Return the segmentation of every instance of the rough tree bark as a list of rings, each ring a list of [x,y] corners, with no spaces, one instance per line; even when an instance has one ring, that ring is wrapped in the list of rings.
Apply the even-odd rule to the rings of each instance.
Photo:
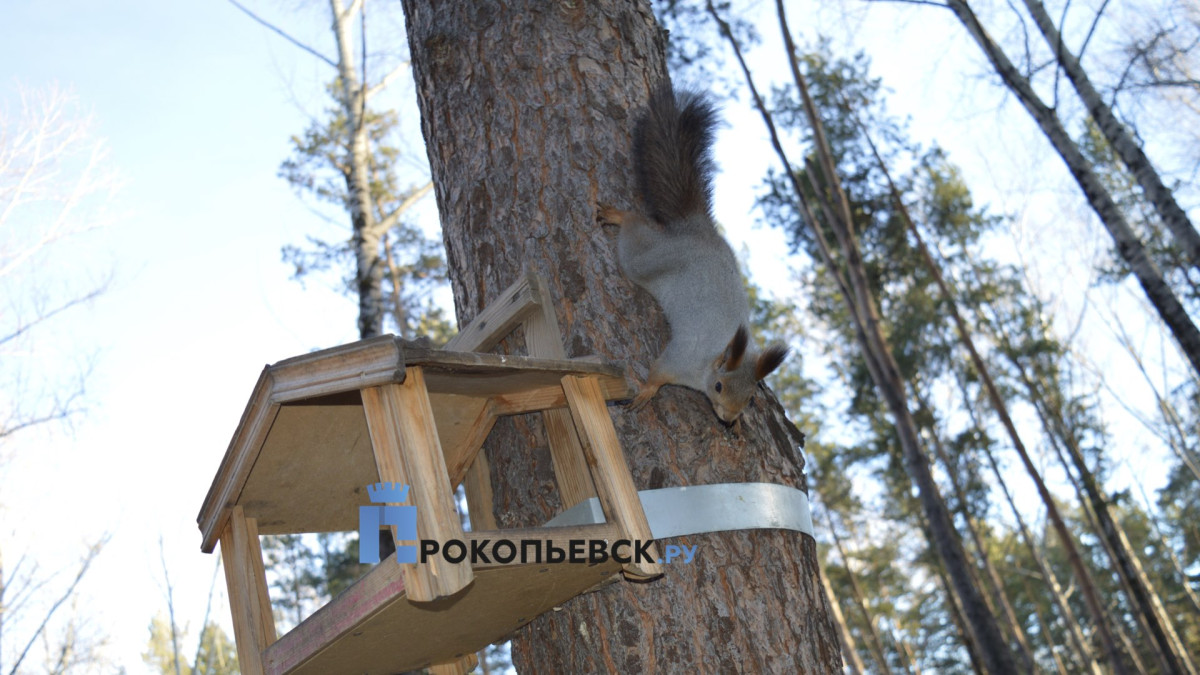
[[[635,206],[629,141],[634,118],[656,84],[665,78],[664,38],[646,2],[514,3],[503,5],[462,0],[404,0],[423,127],[435,185],[458,316],[467,320],[514,280],[525,266],[547,278],[570,357],[595,354],[626,364],[641,378],[669,334],[655,301],[620,275],[615,258],[615,233],[594,225],[598,199],[626,209]],[[514,664],[524,672],[652,672],[656,669],[695,672],[831,672],[841,670],[837,631],[820,585],[814,540],[796,533],[762,530],[688,537],[699,549],[692,565],[668,567],[666,577],[648,584],[621,583],[577,598],[518,632],[513,642]],[[750,481],[782,483],[806,489],[800,433],[789,423],[772,394],[762,388],[742,423],[742,436],[720,424],[701,393],[668,386],[640,413],[610,407],[638,488]],[[498,429],[488,447],[499,523],[504,527],[541,523],[561,507],[539,418],[520,418]]]

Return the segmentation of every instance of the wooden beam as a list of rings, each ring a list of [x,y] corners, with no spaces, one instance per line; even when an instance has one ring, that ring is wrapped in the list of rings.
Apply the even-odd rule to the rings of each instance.
[[[272,402],[284,403],[374,386],[386,383],[403,381],[406,361],[404,348],[405,342],[390,335],[386,335],[290,358],[270,366],[275,382],[272,392]]]
[[[580,442],[569,411],[560,408],[545,410],[542,414],[543,423],[547,436],[557,483],[564,510],[597,495],[585,460]],[[531,286],[541,311],[530,314],[523,324],[528,355],[535,357],[562,360],[567,358],[562,342],[562,337],[551,296],[541,279],[531,274]]]
[[[478,664],[478,658],[476,654],[472,653],[450,662],[431,665],[429,671],[431,675],[466,675],[472,671]]]
[[[417,508],[419,537],[444,543],[452,539],[462,540],[463,532],[455,504],[422,369],[409,368],[403,384],[387,384],[362,390],[364,410],[381,481],[411,485],[411,501]],[[423,563],[403,565],[405,586],[409,599],[416,602],[428,602],[454,594],[470,584],[474,577],[468,561],[453,564],[438,555]]]
[[[561,378],[552,386],[546,386],[513,393],[501,393],[492,397],[495,403],[494,411],[498,416],[522,414],[533,412],[566,408],[567,400],[561,386]],[[603,375],[599,381],[605,400],[614,400],[632,397],[633,392],[625,379]],[[574,373],[582,375],[587,373]]]
[[[448,351],[471,352],[485,352],[490,350],[526,317],[528,313],[537,308],[539,299],[535,289],[536,277],[527,271],[512,285],[492,301],[451,339],[444,348]]]
[[[241,505],[232,507],[230,516],[220,539],[220,547],[226,579],[241,672],[245,675],[260,675],[264,672],[263,651],[276,640],[275,626],[269,599],[261,550],[255,520],[246,517]]]
[[[653,537],[606,406],[602,390],[595,378],[567,375],[562,381],[571,414],[591,472],[600,502],[607,521],[618,525],[625,536],[633,541],[649,541]],[[628,578],[649,579],[662,575],[656,547],[651,546],[651,562],[634,561],[624,566],[624,573]]]
[[[273,381],[268,368],[263,370],[240,420],[204,501],[197,519],[202,535],[202,551],[209,554],[213,551],[219,537],[226,527],[230,510],[238,501],[243,488],[279,411],[279,406],[271,403],[269,399]]]
[[[475,460],[482,445],[497,421],[497,417],[494,412],[494,404],[490,399],[476,400],[477,405],[468,407],[462,411],[467,415],[473,414],[473,419],[454,435],[454,444],[442,446],[451,486],[455,487],[462,482],[470,466]],[[443,428],[447,421],[438,419],[438,428],[440,437],[445,438],[448,434]],[[439,410],[438,417],[450,415]]]
[[[620,571],[620,565],[610,560],[600,565],[563,564],[521,565],[478,570],[475,582],[465,593],[454,598],[450,609],[441,603],[411,603],[406,601],[399,567],[392,558],[374,567],[370,572],[267,649],[265,657],[269,675],[326,675],[330,673],[397,673],[425,668],[475,652],[508,635],[546,611],[606,582]]]
[[[449,341],[444,349],[456,351],[483,352],[490,350],[517,325],[536,309],[541,296],[535,289],[537,277],[527,269],[517,281],[491,302]],[[490,465],[486,451],[480,451],[469,467],[463,481],[469,515],[473,529],[495,529],[497,525],[493,505],[494,495],[491,484]]]

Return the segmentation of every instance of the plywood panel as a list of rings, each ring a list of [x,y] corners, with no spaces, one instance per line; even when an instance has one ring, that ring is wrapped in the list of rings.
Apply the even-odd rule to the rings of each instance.
[[[402,591],[398,565],[388,560],[265,651],[267,672],[324,675],[331,673],[388,674],[425,667],[470,654],[516,630],[540,614],[609,579],[621,567],[611,561],[595,566],[581,564],[527,565],[477,570],[474,584],[458,596],[439,603],[419,605],[408,602]]]

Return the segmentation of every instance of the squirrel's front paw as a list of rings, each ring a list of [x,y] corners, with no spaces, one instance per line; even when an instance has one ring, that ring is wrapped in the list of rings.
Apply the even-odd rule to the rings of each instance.
[[[597,203],[597,209],[596,222],[601,225],[615,225],[619,226],[625,223],[625,212],[604,203]]]
[[[648,381],[640,386],[638,392],[629,405],[629,408],[634,411],[638,411],[645,407],[661,387],[661,384],[654,384]]]

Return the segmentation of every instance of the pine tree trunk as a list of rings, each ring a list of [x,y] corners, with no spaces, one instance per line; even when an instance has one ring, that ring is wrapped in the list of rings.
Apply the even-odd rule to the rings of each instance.
[[[1035,382],[1010,349],[1006,349],[1030,395],[1038,415],[1048,435],[1055,441],[1052,445],[1072,482],[1081,502],[1094,519],[1094,531],[1101,540],[1128,595],[1133,609],[1150,637],[1167,673],[1195,675],[1195,669],[1157,593],[1147,577],[1121,526],[1112,515],[1106,498],[1085,461],[1076,435],[1063,418],[1062,408],[1053,392],[1046,393],[1044,383]],[[1061,452],[1065,448],[1066,458]]]
[[[826,513],[828,527],[848,578],[854,602],[862,616],[864,631],[866,635],[868,648],[882,675],[891,675],[891,671],[875,621],[865,599],[858,582],[856,573],[850,566],[849,557],[838,533],[830,516]]]
[[[962,0],[948,0],[948,4],[983,51],[1001,78],[1031,115],[1061,157],[1080,186],[1089,203],[1112,238],[1118,254],[1131,270],[1159,315],[1174,337],[1196,373],[1200,376],[1200,332],[1162,276],[1094,169],[1064,128],[1055,111],[1048,107],[1034,92],[1029,82],[1015,67],[996,43],[992,41],[968,4]]]
[[[629,142],[635,116],[665,72],[663,35],[646,2],[510,3],[503,5],[465,0],[404,0],[423,129],[442,220],[450,274],[460,322],[470,318],[529,266],[548,281],[569,357],[597,354],[628,366],[643,378],[669,331],[654,300],[620,275],[615,258],[615,233],[595,225],[595,203],[601,200],[626,208],[635,205]],[[688,537],[687,543],[700,546],[693,564],[668,566],[665,577],[649,584],[619,583],[577,598],[520,630],[514,639],[513,662],[522,672],[835,672],[842,662],[836,629],[820,584],[814,539],[792,532],[757,530]],[[771,394],[762,388],[737,434],[719,423],[702,393],[668,386],[641,412],[610,408],[638,488],[764,480],[806,489],[799,435]],[[539,418],[520,418],[498,426],[488,447],[498,520],[502,527],[539,524],[567,505],[560,503]]]
[[[1176,201],[1171,190],[1164,185],[1157,171],[1140,146],[1113,112],[1093,85],[1082,65],[1063,43],[1061,34],[1039,0],[1025,0],[1025,4],[1038,28],[1056,55],[1056,59],[1083,102],[1098,128],[1132,174],[1148,199],[1193,266],[1200,268],[1200,236],[1185,212]]]
[[[1004,474],[994,456],[989,449],[985,448],[983,453],[1017,524],[1021,538],[1047,586],[1067,632],[1078,664],[1094,675],[1100,675],[1101,670],[1090,643],[1084,636],[1080,625],[1053,571],[1038,548],[1035,540],[1017,506],[1008,487]],[[970,413],[973,425],[977,429],[983,428],[974,410],[970,404],[970,398],[964,383],[960,377],[958,384],[967,409]]]
[[[810,167],[808,177],[821,202],[822,211],[838,242],[845,273],[828,246],[820,225],[809,206],[797,172],[792,169],[776,133],[773,121],[758,93],[732,32],[709,0],[707,9],[734,50],[756,104],[772,137],[772,142],[794,187],[795,197],[818,241],[823,264],[834,275],[852,316],[864,359],[881,397],[893,418],[906,469],[912,479],[927,522],[929,541],[939,557],[960,601],[963,617],[977,649],[972,653],[989,673],[1011,673],[1015,666],[1011,651],[1005,641],[994,616],[988,609],[982,593],[967,567],[966,555],[943,498],[930,469],[929,461],[920,443],[908,403],[905,384],[888,343],[882,332],[880,317],[867,279],[846,196],[841,189],[821,124],[795,60],[796,51],[787,25],[782,1],[777,1],[776,8],[796,86],[805,98],[805,105],[830,192],[823,191],[817,180],[818,172]],[[830,203],[829,194],[834,195],[842,210],[840,215]]]
[[[1008,629],[1006,633],[1016,642],[1022,661],[1023,671],[1034,672],[1036,668],[1034,656],[1026,632],[1004,590],[1003,584],[999,574],[991,560],[975,519],[970,513],[967,507],[967,496],[957,473],[951,464],[939,434],[935,431],[930,434],[936,455],[944,467],[959,506],[958,511],[963,519],[977,556],[984,568],[983,585],[987,587],[993,597],[993,608],[998,605]],[[932,410],[927,400],[920,390],[914,387],[916,397],[921,406],[927,410]]]
[[[863,675],[865,667],[857,651],[857,645],[849,629],[837,599],[829,582],[827,574],[821,574],[821,580],[826,597],[831,610],[832,615],[838,628],[841,641],[844,662],[851,675]]]

